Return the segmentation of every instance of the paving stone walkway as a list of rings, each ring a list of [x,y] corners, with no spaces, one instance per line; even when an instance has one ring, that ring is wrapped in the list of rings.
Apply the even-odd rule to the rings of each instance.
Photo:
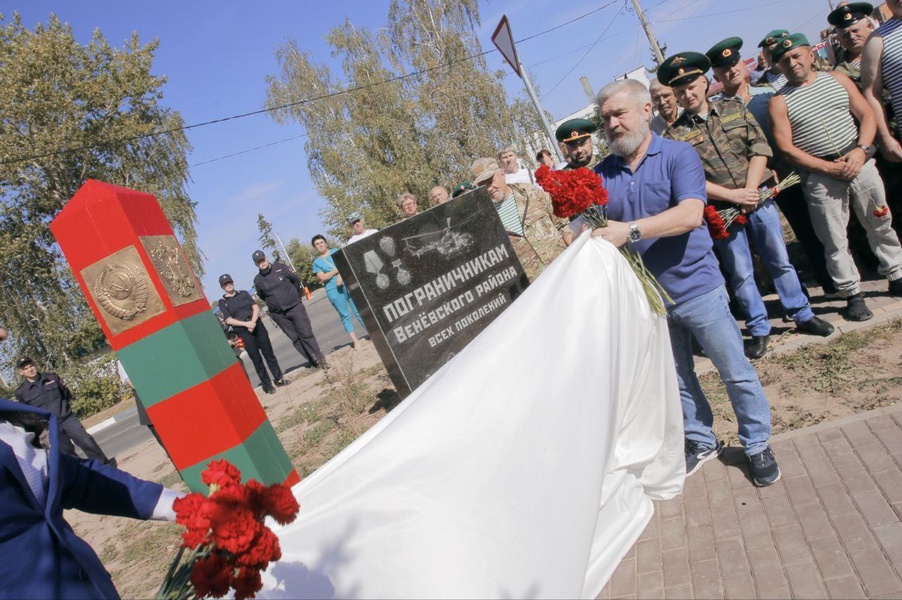
[[[774,436],[771,442],[782,471],[782,480],[768,488],[754,488],[740,448],[728,448],[719,461],[711,461],[686,481],[683,494],[667,502],[656,503],[653,519],[597,598],[902,598],[902,406],[896,405]],[[862,282],[874,319],[865,323],[847,323],[838,315],[845,301],[817,301],[818,292],[812,291],[814,311],[840,329],[832,336],[902,317],[902,300],[885,295],[886,281]],[[824,340],[810,336],[790,334],[777,338],[773,351],[779,353]],[[776,335],[793,326],[773,320]],[[710,362],[702,358],[697,365],[700,371],[711,370]]]

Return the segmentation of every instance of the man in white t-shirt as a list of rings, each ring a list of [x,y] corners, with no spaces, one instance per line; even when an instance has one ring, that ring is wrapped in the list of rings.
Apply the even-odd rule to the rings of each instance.
[[[377,232],[377,229],[367,229],[364,221],[360,214],[356,212],[353,212],[346,218],[352,230],[352,234],[345,244],[345,245],[349,245]]]

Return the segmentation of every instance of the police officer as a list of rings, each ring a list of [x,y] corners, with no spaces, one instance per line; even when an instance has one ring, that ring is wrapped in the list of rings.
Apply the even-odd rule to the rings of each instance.
[[[278,262],[269,262],[266,256],[260,249],[253,253],[252,257],[259,270],[254,280],[256,292],[266,303],[272,318],[279,327],[289,338],[297,350],[306,357],[313,367],[320,367],[325,370],[330,368],[326,361],[314,336],[310,321],[301,299],[301,281],[297,274],[287,266]]]
[[[85,429],[80,421],[71,410],[71,393],[61,378],[55,373],[39,373],[35,363],[30,357],[22,357],[16,363],[17,373],[26,380],[15,390],[15,397],[18,402],[42,409],[53,413],[57,416],[60,433],[60,450],[66,454],[76,456],[73,442],[80,447],[88,458],[107,465],[116,466],[116,458],[108,459],[96,441]]]
[[[707,196],[716,210],[738,207],[748,220],[748,233],[741,225],[733,224],[725,238],[713,240],[724,268],[729,273],[735,296],[746,317],[746,324],[752,337],[745,354],[750,358],[760,358],[766,352],[771,328],[765,306],[754,280],[754,266],[748,240],[750,234],[763,263],[773,280],[786,315],[793,319],[800,330],[822,336],[830,335],[834,330],[833,326],[815,316],[802,289],[797,273],[789,261],[779,216],[772,200],[760,201],[759,185],[765,177],[767,162],[772,152],[758,123],[739,98],[712,102],[707,99],[709,83],[705,74],[711,66],[706,55],[685,51],[669,58],[659,68],[658,77],[672,88],[684,112],[665,133],[664,137],[690,143],[701,159],[705,172]]]
[[[261,383],[264,393],[275,394],[273,384],[280,387],[286,384],[266,329],[260,318],[259,306],[245,290],[236,291],[232,277],[228,274],[224,274],[218,279],[224,293],[219,305],[224,323],[231,326],[240,339],[244,342],[244,346],[250,357]],[[264,358],[272,374],[272,379],[268,376],[264,363]]]
[[[591,169],[600,162],[600,157],[595,153],[592,136],[597,130],[597,126],[589,120],[583,119],[570,119],[559,126],[555,133],[556,138],[560,145],[568,164],[560,170],[569,170],[584,167]]]

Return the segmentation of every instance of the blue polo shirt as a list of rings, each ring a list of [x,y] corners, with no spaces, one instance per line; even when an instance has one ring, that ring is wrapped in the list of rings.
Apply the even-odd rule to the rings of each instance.
[[[654,134],[645,156],[634,173],[621,157],[610,155],[594,168],[601,175],[609,196],[608,217],[616,221],[627,222],[654,215],[676,206],[683,200],[694,198],[707,202],[704,172],[700,158],[689,144],[664,139]],[[713,244],[705,223],[693,230],[677,236],[642,240],[632,246],[642,255],[645,264],[677,305],[712,291],[724,282],[712,250]]]

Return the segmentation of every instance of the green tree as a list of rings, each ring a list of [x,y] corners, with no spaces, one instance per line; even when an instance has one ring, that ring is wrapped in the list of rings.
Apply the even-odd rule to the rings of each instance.
[[[277,261],[281,261],[279,248],[272,231],[272,225],[267,221],[262,213],[258,213],[258,229],[260,232],[259,240],[261,248],[268,257]]]
[[[296,238],[292,238],[286,246],[286,251],[290,260],[301,280],[305,285],[310,286],[319,287],[319,283],[317,277],[313,274],[312,263],[318,254],[307,244],[303,244]]]
[[[309,173],[322,196],[329,202],[321,215],[335,237],[347,234],[346,214],[359,211],[371,227],[383,227],[399,219],[396,201],[401,192],[410,191],[423,201],[434,184],[452,185],[470,177],[469,166],[479,156],[495,156],[498,149],[513,142],[523,148],[530,133],[540,130],[540,120],[525,100],[509,100],[502,85],[502,72],[491,73],[480,53],[476,31],[480,25],[477,0],[395,0],[390,4],[387,26],[374,33],[346,21],[327,36],[335,56],[341,57],[342,78],[335,77],[326,65],[318,64],[291,39],[276,50],[280,74],[268,77],[267,105],[278,123],[300,123],[309,135],[305,146]],[[394,77],[403,77],[390,83],[381,83]]]
[[[31,354],[45,368],[59,368],[103,346],[102,334],[49,229],[49,223],[88,177],[154,194],[160,202],[198,276],[203,274],[203,256],[197,246],[195,203],[187,195],[189,145],[179,114],[161,105],[164,78],[150,74],[157,42],[141,45],[136,34],[120,48],[111,47],[98,29],[88,45],[79,45],[68,26],[54,16],[31,31],[24,28],[18,14],[9,22],[0,14],[0,265],[0,321],[11,330],[14,343],[10,352]]]

